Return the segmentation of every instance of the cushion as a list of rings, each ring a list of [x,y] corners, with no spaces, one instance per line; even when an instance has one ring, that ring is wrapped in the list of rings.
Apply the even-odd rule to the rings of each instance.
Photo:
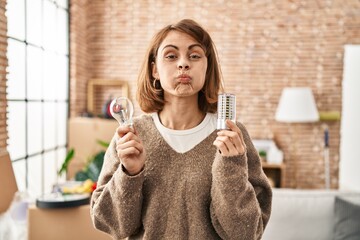
[[[334,205],[335,215],[334,238],[336,240],[360,240],[360,203],[356,203],[345,199],[341,197],[336,197],[335,200],[335,207]]]
[[[330,191],[315,190],[281,189],[273,189],[273,194],[272,211],[268,225],[265,230],[262,240],[292,240],[296,239],[317,240],[328,240],[333,238],[333,227],[328,227],[324,228],[323,226],[331,226],[333,221],[335,192]]]
[[[360,192],[356,192],[347,190],[324,190],[320,189],[314,190],[273,188],[273,193],[272,210],[270,219],[263,235],[262,240],[291,240],[295,239],[318,240],[334,240],[335,213],[334,209],[335,203],[335,197],[341,197],[344,199],[351,200],[351,202],[360,202]]]

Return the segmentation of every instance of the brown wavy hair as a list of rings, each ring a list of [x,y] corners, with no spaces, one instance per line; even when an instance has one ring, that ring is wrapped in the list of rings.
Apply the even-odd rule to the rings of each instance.
[[[209,34],[196,22],[190,19],[184,19],[176,23],[165,27],[155,34],[149,46],[138,77],[138,83],[137,100],[142,110],[148,113],[162,111],[165,102],[163,90],[154,83],[155,80],[152,76],[152,65],[155,61],[157,55],[158,49],[162,42],[170,31],[178,31],[186,34],[190,36],[203,46],[208,62],[206,73],[204,86],[198,94],[198,105],[200,110],[205,113],[208,112],[215,113],[217,110],[217,98],[219,91],[223,90],[221,70],[220,67],[215,46]]]

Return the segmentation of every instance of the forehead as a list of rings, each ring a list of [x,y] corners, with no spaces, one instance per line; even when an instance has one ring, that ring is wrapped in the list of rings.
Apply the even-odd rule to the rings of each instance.
[[[168,45],[173,45],[179,47],[179,48],[184,47],[186,48],[191,45],[196,44],[200,44],[194,38],[189,35],[185,33],[174,30],[169,32],[161,43],[159,47],[160,52],[164,47],[165,47]]]

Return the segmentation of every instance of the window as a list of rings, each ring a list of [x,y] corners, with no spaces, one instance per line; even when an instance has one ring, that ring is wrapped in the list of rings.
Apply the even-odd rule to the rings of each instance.
[[[57,171],[60,167],[66,154],[67,138],[67,124],[69,100],[69,20],[68,0],[12,0],[7,2],[8,34],[8,46],[7,55],[8,59],[7,94],[8,106],[7,110],[8,116],[7,122],[9,139],[8,148],[13,165],[19,190],[28,190],[33,197],[50,192],[54,183],[58,181]]]

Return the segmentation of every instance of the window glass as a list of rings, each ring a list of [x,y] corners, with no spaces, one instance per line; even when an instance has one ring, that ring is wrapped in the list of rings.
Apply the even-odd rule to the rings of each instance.
[[[68,12],[60,8],[58,8],[57,11],[57,15],[58,19],[57,24],[57,38],[56,38],[58,42],[57,43],[57,52],[61,54],[67,55],[68,53],[68,43],[69,39],[68,32]]]
[[[8,101],[8,106],[7,113],[8,121],[8,133],[9,137],[8,142],[8,149],[11,159],[16,160],[14,159],[24,158],[26,155],[26,124],[25,120],[26,114],[26,106],[25,102]]]
[[[53,102],[45,102],[44,105],[44,121],[43,125],[44,131],[43,133],[44,137],[44,149],[47,150],[54,148],[56,145],[56,141],[55,143],[56,137],[56,117],[56,107],[57,105]]]
[[[28,158],[28,191],[31,197],[35,198],[41,196],[43,191],[43,180],[42,182],[43,176],[43,172],[42,165],[43,167],[42,160],[42,155],[36,155]]]
[[[68,7],[68,0],[56,0],[57,4],[61,7],[65,9],[69,8]]]
[[[67,124],[68,108],[68,104],[65,102],[60,102],[58,103],[57,104],[57,118],[56,116],[57,122],[57,128],[56,126],[57,134],[57,145],[60,146],[65,146],[65,145],[67,141]]]
[[[43,120],[42,111],[42,103],[40,102],[29,102],[27,108],[28,106],[28,111],[27,132],[28,130],[27,138],[28,154],[31,155],[31,154],[40,153],[42,150],[42,141],[43,123],[42,118]]]
[[[43,15],[43,47],[47,50],[55,52],[56,50],[56,36],[57,38],[56,29],[56,20],[57,14],[56,7],[52,2],[45,0],[43,3],[44,10]]]
[[[44,193],[49,193],[52,191],[54,183],[55,185],[57,181],[57,169],[56,160],[57,154],[56,156],[56,151],[49,151],[51,152],[46,152],[44,155],[44,177],[46,180],[44,183]]]
[[[56,153],[57,155],[56,161],[57,167],[57,171],[60,170],[63,163],[65,159],[67,154],[67,150],[66,147],[62,147],[58,149]],[[60,176],[57,175],[57,180],[58,182],[62,182],[65,181],[66,177],[66,174],[64,174]]]
[[[19,190],[28,190],[32,197],[36,197],[46,192],[50,192],[54,183],[59,180],[57,173],[66,155],[69,81],[69,64],[68,41],[69,36],[68,15],[68,0],[11,0],[7,2],[8,30],[8,44],[7,55],[8,59],[7,78],[7,116],[8,150],[12,160]],[[65,180],[65,175],[60,179]]]
[[[46,100],[55,100],[56,94],[57,96],[56,89],[56,82],[58,78],[58,72],[63,71],[65,70],[63,69],[59,69],[57,65],[57,58],[54,52],[45,52],[44,55],[44,59],[43,78],[43,98]]]
[[[8,36],[15,38],[19,40],[25,40],[25,1],[23,0],[8,0],[7,3],[6,9],[6,13],[8,25]]]
[[[27,58],[27,98],[30,100],[41,100],[42,96],[42,78],[43,74],[42,63],[42,50],[39,48],[28,45]]]
[[[61,71],[58,71],[56,80],[55,84],[56,88],[56,94],[57,100],[64,101],[68,99],[68,95],[69,93],[68,91],[69,87],[68,83],[69,75],[68,77],[69,70],[68,68],[69,64],[68,57],[59,55],[58,57],[57,55],[57,63],[58,69]]]
[[[17,41],[18,40],[8,39],[8,45],[7,56],[8,60],[7,93],[7,99],[25,99],[25,43]]]
[[[42,23],[41,25],[42,7],[42,1],[40,0],[27,0],[26,9],[27,7],[26,17],[27,31],[26,29],[27,39],[28,42],[37,46],[42,46],[42,33],[41,29]]]
[[[25,191],[26,189],[26,163],[25,159],[21,159],[21,160],[14,162],[12,164],[15,176],[18,189],[18,191]]]

